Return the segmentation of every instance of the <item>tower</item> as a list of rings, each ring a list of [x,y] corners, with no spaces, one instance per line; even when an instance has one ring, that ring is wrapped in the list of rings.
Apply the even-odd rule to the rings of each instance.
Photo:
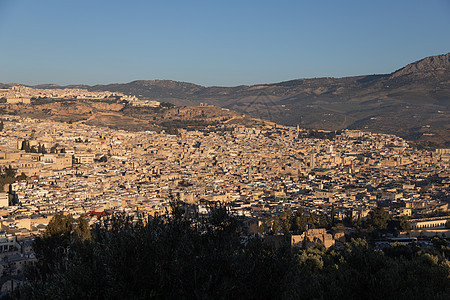
[[[315,154],[313,150],[310,154],[310,168],[313,169],[315,168]]]

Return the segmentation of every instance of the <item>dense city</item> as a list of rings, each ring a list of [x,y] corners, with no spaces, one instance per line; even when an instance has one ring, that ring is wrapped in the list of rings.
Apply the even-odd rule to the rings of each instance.
[[[396,243],[416,243],[424,248],[432,246],[430,239],[434,237],[444,239],[450,236],[448,206],[450,149],[419,150],[400,137],[354,130],[333,131],[313,130],[283,126],[269,122],[243,123],[234,115],[220,108],[224,115],[213,117],[223,122],[208,123],[197,130],[176,129],[167,131],[128,131],[89,125],[82,121],[70,123],[12,115],[1,115],[0,154],[2,192],[0,196],[1,236],[0,243],[3,280],[20,276],[37,261],[34,251],[34,240],[46,233],[53,217],[70,216],[72,221],[81,220],[92,227],[110,216],[121,213],[133,218],[150,218],[171,213],[174,201],[181,203],[187,216],[208,216],[215,206],[225,207],[228,213],[242,221],[242,233],[245,239],[258,234],[266,243],[277,247],[287,243],[291,248],[304,249],[319,245],[326,248],[342,249],[352,235],[370,237],[376,248],[382,249]],[[14,87],[7,90],[4,96],[17,92],[22,102],[7,97],[8,104],[28,105],[28,97],[52,99],[74,98],[74,92],[94,101],[114,97],[121,102],[124,96],[108,93],[89,93],[84,90],[58,90],[50,91]],[[211,106],[204,104],[199,107],[177,109],[169,113],[167,119],[174,117],[184,118],[186,114],[208,119],[205,113]],[[375,236],[367,228],[375,214],[386,223],[378,227]],[[12,290],[22,281],[6,280],[5,291]],[[150,101],[141,102],[135,97],[129,97],[131,105],[148,106]],[[152,107],[160,103],[153,100]]]

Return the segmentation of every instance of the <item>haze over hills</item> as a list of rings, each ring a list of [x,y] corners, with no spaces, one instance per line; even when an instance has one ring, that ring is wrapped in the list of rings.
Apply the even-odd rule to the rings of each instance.
[[[393,133],[412,140],[426,140],[449,146],[450,140],[449,104],[450,100],[450,53],[444,55],[432,56],[410,64],[390,74],[359,76],[340,78],[322,78],[300,79],[271,84],[229,87],[206,87],[190,83],[167,80],[139,80],[128,83],[88,86],[84,85],[68,86],[85,88],[91,91],[111,91],[138,96],[142,98],[172,103],[179,106],[197,105],[204,102],[286,125],[298,125],[308,128],[334,130],[347,128],[389,133]],[[45,88],[54,88],[60,86],[52,85],[41,85],[34,87]]]

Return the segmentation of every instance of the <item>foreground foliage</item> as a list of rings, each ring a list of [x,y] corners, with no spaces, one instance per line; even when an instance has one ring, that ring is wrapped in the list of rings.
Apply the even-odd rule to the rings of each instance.
[[[445,243],[436,243],[436,249],[425,252],[419,248],[397,245],[387,248],[385,252],[374,250],[363,240],[354,240],[341,251],[314,248],[294,252],[287,248],[272,249],[257,238],[250,238],[244,242],[239,231],[239,222],[228,214],[224,208],[213,209],[210,218],[195,217],[187,219],[181,206],[174,205],[172,215],[168,217],[157,217],[135,221],[125,215],[114,215],[89,231],[83,219],[74,225],[61,215],[51,223],[45,235],[36,241],[35,250],[40,260],[36,268],[29,273],[31,283],[16,291],[13,297],[20,299],[144,299],[152,298],[175,299],[361,299],[397,298],[402,299],[448,299],[450,295],[450,264],[447,256],[449,252]]]

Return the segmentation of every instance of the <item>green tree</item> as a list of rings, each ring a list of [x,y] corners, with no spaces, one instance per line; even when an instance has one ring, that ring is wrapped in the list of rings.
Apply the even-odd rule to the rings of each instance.
[[[310,214],[307,218],[308,229],[309,228],[315,228],[316,220],[315,216],[312,214]]]
[[[5,167],[5,173],[6,177],[14,178],[16,174],[16,170],[11,167],[13,166],[9,165],[8,167]]]
[[[285,211],[280,214],[280,222],[281,228],[284,234],[288,234],[290,232],[292,225],[291,219],[292,215],[293,214],[289,211]]]
[[[42,237],[36,238],[33,243],[33,249],[38,259],[36,273],[31,275],[39,280],[44,280],[49,277],[54,273],[59,271],[63,266],[61,263],[67,258],[73,227],[73,219],[71,215],[66,216],[61,213],[55,215],[50,221]]]
[[[384,230],[387,228],[388,222],[390,218],[388,213],[382,207],[378,207],[376,208],[370,212],[369,211],[368,220],[369,226],[370,226],[375,230]]]
[[[400,229],[404,231],[408,231],[411,230],[411,224],[406,217],[407,216],[402,216],[399,221],[400,223],[399,222]]]
[[[280,232],[282,228],[280,220],[281,219],[277,216],[271,216],[273,217],[269,217],[266,221],[267,226],[269,229],[271,233],[276,234]]]
[[[81,216],[77,219],[75,229],[76,237],[80,239],[82,241],[90,240],[91,238],[91,234],[89,222],[87,220],[84,216]]]
[[[21,150],[24,150],[26,153],[30,153],[31,152],[31,148],[29,142],[30,141],[24,140],[22,141]]]
[[[73,219],[71,215],[65,215],[61,213],[58,213],[51,219],[43,235],[44,238],[51,238],[49,237],[56,238],[68,238],[72,232],[73,228]]]
[[[331,210],[331,211],[330,215],[331,213],[331,226],[334,226],[335,224],[335,208],[333,204]]]
[[[26,180],[27,179],[27,175],[26,177],[25,173],[22,172],[22,173],[15,178],[18,180]]]
[[[322,228],[326,228],[330,227],[330,223],[327,218],[326,215],[322,214],[320,215],[319,215],[317,223],[317,227]]]
[[[191,299],[396,299],[450,299],[450,264],[444,251],[438,253],[426,252],[404,245],[397,245],[386,251],[374,250],[366,240],[356,239],[346,244],[344,250],[328,249],[319,246],[306,249],[274,248],[257,237],[242,239],[241,223],[222,206],[211,206],[209,216],[203,217],[187,213],[190,207],[174,199],[166,215],[145,218],[118,214],[102,219],[91,230],[91,238],[82,239],[78,229],[85,228],[85,221],[70,222],[70,216],[55,216],[45,237],[37,239],[50,255],[45,265],[42,251],[36,250],[38,261],[32,273],[26,275],[31,280],[19,289],[12,297],[22,299]],[[60,243],[54,243],[56,238],[61,238]],[[435,241],[440,245],[444,245],[442,241]]]
[[[308,226],[308,222],[307,218],[303,212],[304,211],[299,210],[292,218],[292,230],[297,233],[301,233],[307,230]]]
[[[50,149],[50,153],[56,153],[57,151],[58,144],[53,145]]]

